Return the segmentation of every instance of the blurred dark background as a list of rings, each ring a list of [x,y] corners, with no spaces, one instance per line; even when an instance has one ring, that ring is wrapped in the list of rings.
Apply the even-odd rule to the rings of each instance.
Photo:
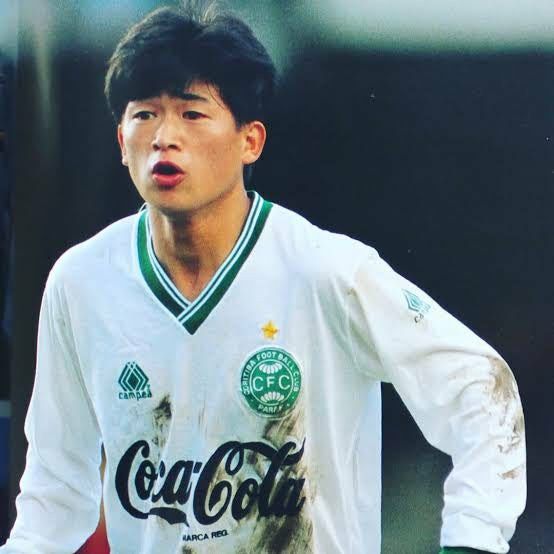
[[[514,370],[525,407],[528,446],[528,505],[511,544],[514,554],[554,553],[554,502],[552,412],[554,340],[554,241],[552,211],[554,204],[554,13],[552,2],[537,1],[532,10],[511,0],[474,12],[441,7],[441,3],[390,2],[276,1],[230,1],[226,4],[248,20],[276,60],[282,74],[282,92],[271,119],[269,144],[255,170],[253,186],[265,197],[300,212],[319,226],[353,236],[375,247],[396,270],[426,290],[447,309],[500,351]],[[23,421],[32,387],[38,310],[45,279],[55,259],[68,247],[87,238],[109,223],[136,210],[141,203],[119,158],[113,123],[104,102],[102,88],[106,61],[124,29],[157,5],[177,3],[148,0],[26,1],[5,0],[0,9],[0,315],[2,320],[0,402],[0,544],[13,518],[13,501],[24,464]],[[449,458],[429,447],[391,387],[384,386],[383,507],[383,554],[427,554],[437,551],[443,481],[449,469]],[[8,489],[7,421],[10,425]]]

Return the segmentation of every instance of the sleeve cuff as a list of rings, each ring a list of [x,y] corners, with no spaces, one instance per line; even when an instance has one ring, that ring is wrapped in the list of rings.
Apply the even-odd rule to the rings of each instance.
[[[444,546],[440,549],[439,554],[490,554],[482,550],[477,550],[474,548],[470,548],[466,546]]]

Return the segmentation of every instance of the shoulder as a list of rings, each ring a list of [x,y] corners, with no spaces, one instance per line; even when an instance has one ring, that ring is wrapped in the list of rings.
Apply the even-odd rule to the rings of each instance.
[[[138,214],[134,214],[114,222],[90,238],[70,248],[59,257],[50,271],[48,282],[50,286],[84,279],[89,280],[102,278],[102,274],[112,269],[131,265],[132,247]]]
[[[319,275],[340,280],[351,281],[364,260],[371,259],[379,259],[377,251],[370,246],[343,234],[327,231],[313,224],[300,215],[279,205],[274,205],[271,214],[272,237],[284,262],[293,266],[301,273],[315,277]]]

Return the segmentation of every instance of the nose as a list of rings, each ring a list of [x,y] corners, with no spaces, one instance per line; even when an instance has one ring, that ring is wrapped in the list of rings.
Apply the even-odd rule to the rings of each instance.
[[[179,127],[172,117],[165,117],[160,119],[160,121],[153,138],[152,143],[153,150],[169,150],[173,149],[178,150],[181,148],[182,139]]]

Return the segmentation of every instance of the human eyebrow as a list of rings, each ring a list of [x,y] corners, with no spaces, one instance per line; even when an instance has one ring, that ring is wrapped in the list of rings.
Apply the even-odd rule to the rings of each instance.
[[[192,93],[188,92],[184,91],[186,92],[182,92],[178,93],[177,97],[184,100],[189,101],[197,101],[208,102],[208,99],[202,96]]]
[[[142,110],[152,106],[154,104],[153,103],[152,99],[136,99],[128,102],[128,109],[133,111],[136,110]]]

